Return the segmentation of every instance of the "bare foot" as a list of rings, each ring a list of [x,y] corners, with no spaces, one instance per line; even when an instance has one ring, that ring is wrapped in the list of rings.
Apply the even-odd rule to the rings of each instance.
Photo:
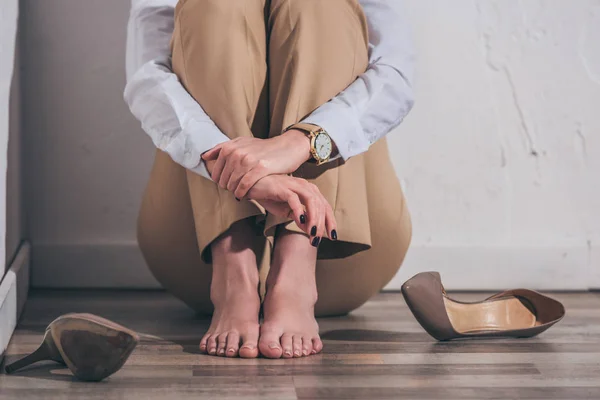
[[[292,233],[284,233],[277,238],[272,266],[267,279],[267,293],[263,304],[264,320],[260,330],[259,348],[262,355],[269,358],[290,358],[307,356],[321,352],[323,345],[319,335],[319,328],[314,315],[314,308],[317,298],[317,292],[315,276],[316,256],[316,249],[310,245],[308,238],[303,235]]]
[[[259,354],[258,347],[260,298],[258,292],[258,285],[259,279],[255,253],[250,247],[245,247],[252,242],[253,231],[243,221],[233,226],[226,234],[214,241],[211,246],[213,261],[213,274],[211,286],[211,297],[214,307],[214,312],[210,326],[200,343],[200,350],[208,354],[224,357],[256,358]]]

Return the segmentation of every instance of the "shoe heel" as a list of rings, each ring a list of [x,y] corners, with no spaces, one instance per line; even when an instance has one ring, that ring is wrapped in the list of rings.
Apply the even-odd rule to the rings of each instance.
[[[12,363],[6,366],[5,369],[6,373],[10,374],[20,369],[30,365],[37,362],[47,360],[52,360],[52,355],[45,341],[44,341],[37,350],[23,358]]]

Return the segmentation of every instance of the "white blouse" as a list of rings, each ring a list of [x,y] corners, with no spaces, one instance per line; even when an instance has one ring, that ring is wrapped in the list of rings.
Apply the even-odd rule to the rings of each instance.
[[[177,0],[133,0],[128,26],[127,53],[127,81],[124,97],[133,115],[141,122],[143,130],[150,136],[157,147],[170,155],[175,162],[210,179],[209,175],[201,159],[201,155],[218,144],[229,140],[181,84],[171,68],[170,40],[174,27],[174,10]],[[359,0],[365,12],[369,28],[369,65],[366,72],[341,93],[317,109],[302,122],[315,124],[325,129],[336,144],[341,157],[345,160],[368,150],[371,145],[399,125],[412,108],[414,101],[412,86],[414,61],[414,54],[400,0]]]

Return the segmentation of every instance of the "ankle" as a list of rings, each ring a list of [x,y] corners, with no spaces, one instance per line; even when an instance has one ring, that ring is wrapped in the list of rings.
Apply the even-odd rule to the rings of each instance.
[[[232,262],[228,264],[213,265],[213,272],[211,286],[211,300],[215,306],[221,303],[237,299],[244,299],[248,301],[254,297],[259,301],[258,291],[259,279],[258,271],[255,260],[254,263],[240,263]]]
[[[268,277],[266,283],[266,295],[279,298],[284,297],[296,301],[300,301],[304,303],[316,304],[318,297],[318,295],[315,278],[309,279],[300,279],[298,280],[282,278],[281,274],[275,279]]]

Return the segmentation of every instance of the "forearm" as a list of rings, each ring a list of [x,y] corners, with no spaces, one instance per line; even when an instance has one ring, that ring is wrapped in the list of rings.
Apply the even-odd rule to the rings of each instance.
[[[210,179],[201,162],[201,154],[221,143],[230,140],[220,130],[203,109],[186,90],[171,69],[171,52],[169,44],[174,27],[174,8],[177,0],[133,0],[128,26],[127,49],[127,83],[124,94],[125,99],[132,113],[141,123],[144,132],[150,136],[155,146],[168,154],[175,162],[192,171]]]
[[[401,0],[359,0],[366,16],[369,30],[369,64],[366,71],[343,91],[309,115],[303,122],[318,125],[328,132],[344,160],[367,151],[371,145],[384,136],[401,123],[412,107],[414,102],[413,87],[414,53]]]

